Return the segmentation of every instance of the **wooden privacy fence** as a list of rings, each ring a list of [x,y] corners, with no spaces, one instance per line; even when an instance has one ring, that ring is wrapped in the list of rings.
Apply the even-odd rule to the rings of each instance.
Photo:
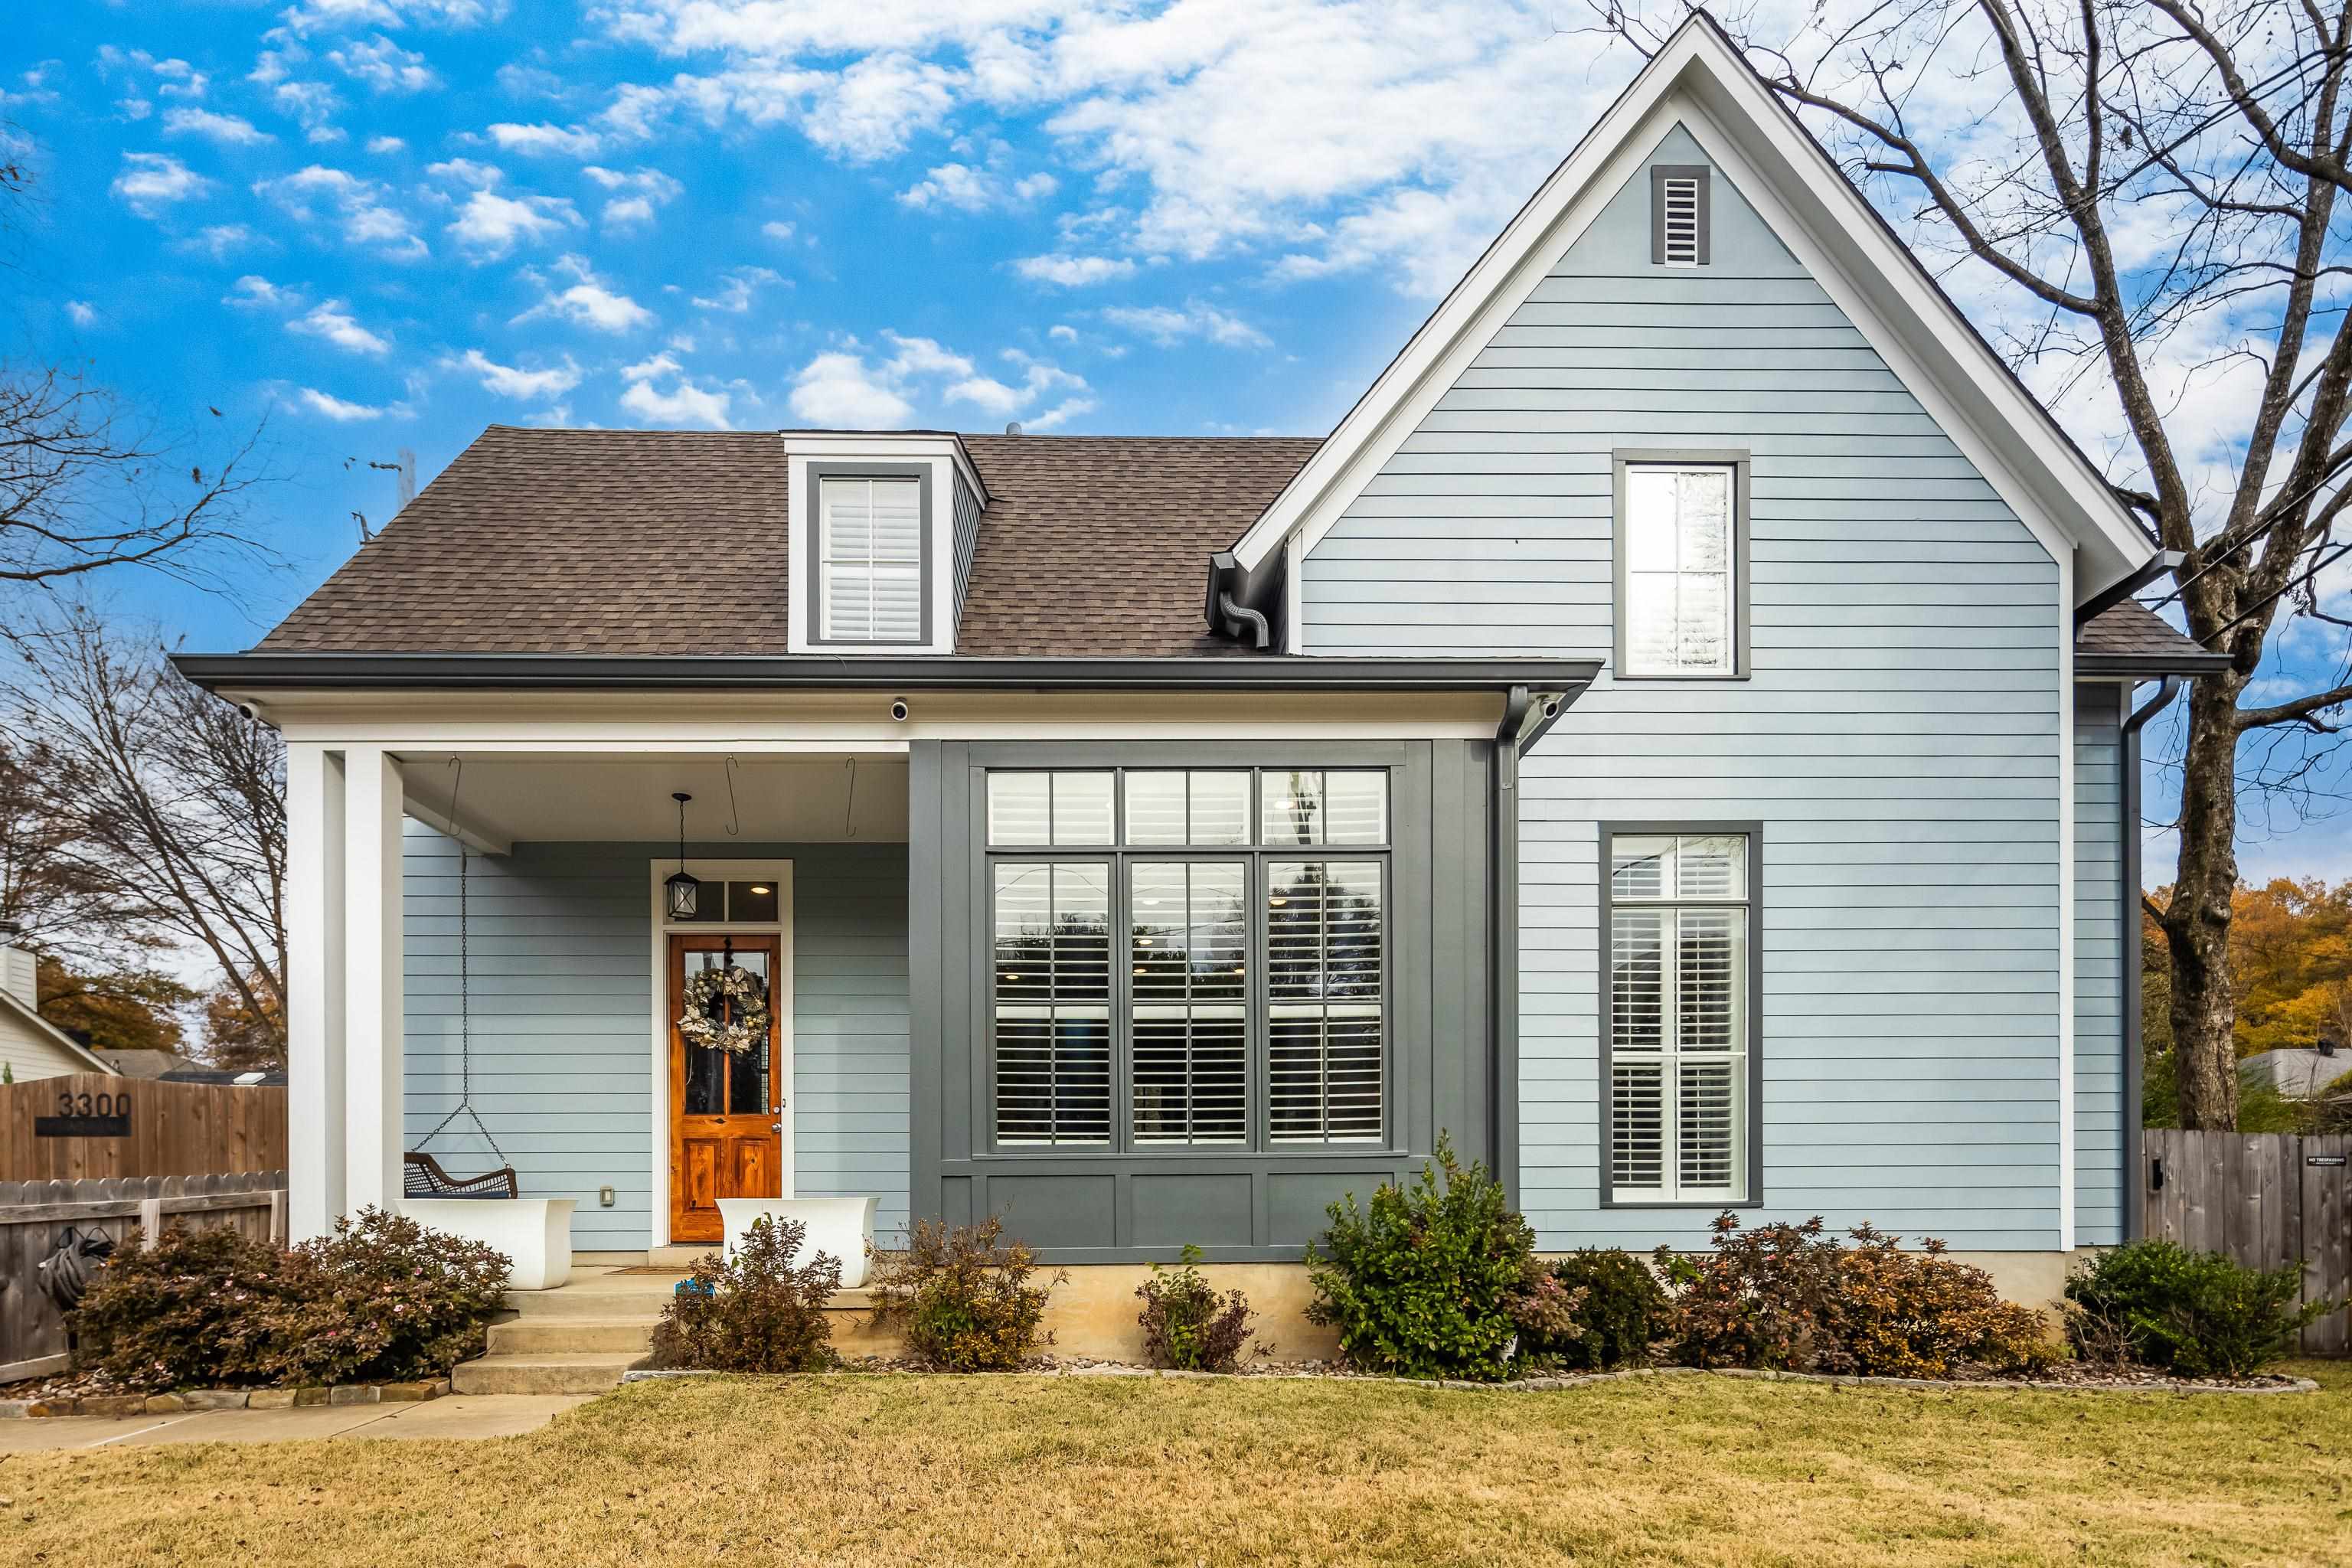
[[[288,1165],[286,1088],[282,1087],[176,1083],[100,1074],[74,1074],[0,1087],[0,1183],[173,1176],[279,1170]]]
[[[287,1238],[287,1176],[283,1169],[226,1174],[71,1181],[0,1182],[0,1383],[61,1371],[68,1365],[68,1339],[60,1310],[39,1287],[37,1268],[69,1227],[105,1233],[121,1248],[151,1244],[169,1226],[198,1230],[234,1226],[250,1237],[283,1245]]]
[[[2352,1299],[2352,1134],[2301,1135],[2148,1130],[2144,1133],[2147,1234],[2191,1248],[2223,1253],[2243,1266],[2269,1269],[2301,1263],[2305,1300]],[[2340,1310],[2304,1330],[2303,1349],[2313,1353],[2342,1354],[2352,1349],[2352,1310]]]

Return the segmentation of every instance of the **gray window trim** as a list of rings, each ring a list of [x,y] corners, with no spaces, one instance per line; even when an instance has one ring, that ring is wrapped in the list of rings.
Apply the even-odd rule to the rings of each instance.
[[[806,466],[805,517],[807,540],[801,552],[801,566],[805,574],[807,642],[813,647],[912,648],[929,646],[933,639],[933,468],[929,462],[811,461]],[[913,479],[919,481],[919,568],[920,613],[919,636],[911,639],[841,638],[824,637],[819,559],[822,527],[820,509],[821,481],[827,479]]]
[[[1751,453],[1747,448],[1651,447],[1612,450],[1612,595],[1613,648],[1611,673],[1616,681],[1723,681],[1748,679],[1752,674],[1750,626],[1752,565],[1751,546]],[[1653,673],[1627,672],[1628,468],[1643,465],[1724,466],[1734,469],[1734,667],[1729,672],[1679,672]]]
[[[1665,266],[1664,182],[1670,178],[1692,178],[1697,181],[1697,266],[1711,265],[1711,166],[1703,164],[1683,165],[1653,164],[1651,168],[1652,265]]]
[[[1235,748],[1255,760],[1239,762],[1211,747],[1190,752],[1195,759],[1108,757],[1110,749],[1084,748],[1081,761],[1038,761],[1043,746],[1023,747],[1014,762],[991,763],[974,747],[971,839],[977,906],[975,932],[982,981],[974,1023],[976,1104],[977,1142],[990,1158],[1012,1161],[1060,1159],[1075,1154],[1181,1161],[1244,1156],[1278,1161],[1332,1156],[1402,1157],[1408,1153],[1400,1105],[1398,909],[1399,803],[1406,758],[1400,750],[1273,746]],[[1112,936],[1109,958],[1110,1127],[1107,1143],[1063,1145],[1006,1144],[998,1139],[992,1026],[996,1005],[994,863],[1108,862]],[[1244,866],[1251,966],[1245,1002],[1244,1138],[1230,1143],[1139,1144],[1134,1136],[1131,964],[1128,955],[1132,862],[1139,859],[1182,862],[1229,861]],[[1271,914],[1265,903],[1266,867],[1286,859],[1371,862],[1381,868],[1381,1133],[1378,1142],[1275,1142],[1270,1126],[1268,954]],[[1124,776],[1128,771],[1250,769],[1249,843],[1226,846],[1128,846]],[[1264,843],[1260,771],[1287,768],[1384,772],[1388,842],[1378,846]],[[1102,771],[1114,774],[1112,838],[1108,844],[990,846],[985,779],[993,773]]]
[[[1597,964],[1599,1204],[1601,1208],[1695,1210],[1760,1208],[1764,1202],[1762,1126],[1763,1014],[1765,843],[1761,821],[1669,820],[1648,822],[1617,820],[1599,823]],[[1733,1203],[1719,1199],[1688,1200],[1620,1199],[1614,1196],[1612,1181],[1613,1129],[1610,1112],[1612,1068],[1609,945],[1613,916],[1611,870],[1615,836],[1738,834],[1747,837],[1748,878],[1748,1078],[1745,1110],[1748,1156],[1747,1196]]]

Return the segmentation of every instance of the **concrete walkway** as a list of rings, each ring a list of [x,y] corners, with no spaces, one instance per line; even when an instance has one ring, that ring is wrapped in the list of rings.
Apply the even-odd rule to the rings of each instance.
[[[214,1441],[244,1442],[336,1439],[466,1439],[507,1436],[538,1430],[562,1412],[586,1402],[586,1395],[461,1395],[413,1404],[312,1407],[264,1411],[221,1411],[121,1418],[67,1416],[0,1423],[0,1454]]]

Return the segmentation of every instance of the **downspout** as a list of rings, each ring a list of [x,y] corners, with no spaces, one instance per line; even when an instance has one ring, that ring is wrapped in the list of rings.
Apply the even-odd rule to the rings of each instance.
[[[2124,1068],[2124,1156],[2122,1173],[2126,1241],[2141,1239],[2146,1235],[2146,1184],[2142,1108],[2144,1064],[2140,931],[2142,876],[2141,815],[2141,731],[2147,722],[2175,700],[2184,682],[2179,675],[2166,675],[2154,696],[2128,715],[2122,727],[2121,886],[2120,890]]]
[[[1491,871],[1489,927],[1492,936],[1489,1006],[1495,1057],[1488,1075],[1494,1173],[1510,1204],[1519,1205],[1517,1027],[1518,785],[1521,736],[1536,709],[1535,696],[1527,687],[1511,687],[1494,742],[1490,813]]]
[[[1237,603],[1229,590],[1219,593],[1219,612],[1230,621],[1249,628],[1253,646],[1260,651],[1270,647],[1271,636],[1268,619],[1263,613]]]

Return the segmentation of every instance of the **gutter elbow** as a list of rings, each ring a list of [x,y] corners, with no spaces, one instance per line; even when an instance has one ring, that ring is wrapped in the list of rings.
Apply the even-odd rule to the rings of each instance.
[[[1229,591],[1219,595],[1219,610],[1236,637],[1246,627],[1253,647],[1265,651],[1271,647],[1271,632],[1268,618],[1261,612],[1237,603]]]

